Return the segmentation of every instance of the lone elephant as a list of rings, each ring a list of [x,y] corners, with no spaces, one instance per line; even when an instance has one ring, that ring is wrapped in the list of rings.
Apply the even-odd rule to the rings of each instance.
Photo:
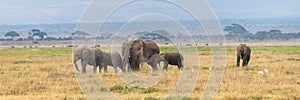
[[[103,61],[101,60],[102,58],[102,51],[100,49],[96,48],[92,48],[82,47],[83,48],[78,48],[74,50],[73,57],[73,62],[77,71],[79,71],[79,69],[76,62],[79,60],[81,60],[82,70],[81,72],[84,73],[86,73],[86,66],[89,65],[93,66],[94,67],[93,72],[96,73],[97,67],[98,65],[99,67],[102,62],[95,63],[97,62],[95,61]]]
[[[167,71],[168,69],[168,64],[173,65],[177,65],[178,69],[181,70],[184,68],[183,63],[184,58],[183,58],[182,54],[173,52],[164,52],[166,53],[161,53],[160,55],[164,60],[164,64],[163,69]]]
[[[240,59],[242,59],[243,60],[242,65],[244,67],[246,67],[248,64],[250,60],[251,50],[249,46],[246,46],[246,44],[240,44],[237,48],[237,62],[236,66],[239,67],[240,65]]]
[[[147,62],[150,57],[155,54],[159,54],[160,52],[158,45],[154,42],[150,40],[146,40],[144,41],[140,39],[135,39],[137,40],[131,41],[126,45],[123,48],[124,53],[121,54],[125,54],[124,57],[123,61],[125,61],[126,62],[122,62],[126,64],[127,63],[126,61],[128,61],[129,65],[128,71],[129,70],[138,71],[140,70],[140,66],[139,68],[141,62]],[[127,58],[128,60],[126,60]]]
[[[113,67],[115,71],[116,74],[118,66],[123,72],[125,72],[125,68],[123,68],[121,55],[117,52],[113,52],[105,53],[107,52],[102,52],[102,54],[103,54],[101,59],[98,59],[101,61],[97,61],[97,62],[101,63],[99,67],[99,72],[101,71],[102,67],[104,67],[104,71],[107,72],[107,66],[110,65],[108,66],[113,66]]]

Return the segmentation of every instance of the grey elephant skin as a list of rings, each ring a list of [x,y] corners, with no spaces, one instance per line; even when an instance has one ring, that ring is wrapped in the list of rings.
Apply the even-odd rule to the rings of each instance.
[[[73,58],[73,62],[75,65],[76,70],[79,71],[79,69],[76,62],[79,60],[81,60],[82,69],[81,71],[82,73],[86,73],[86,66],[89,65],[93,66],[94,67],[93,72],[96,73],[97,67],[98,66],[100,66],[102,62],[95,62],[98,61],[102,61],[102,51],[100,49],[96,48],[91,48],[83,47],[81,48],[76,48],[74,51]]]
[[[124,64],[122,65],[126,65],[126,63],[129,63],[128,70],[129,71],[133,70],[134,71],[138,71],[140,70],[140,66],[139,66],[141,62],[147,62],[150,57],[155,54],[159,54],[160,52],[158,45],[154,42],[150,40],[146,40],[144,41],[140,39],[136,39],[136,40],[128,42],[127,44],[123,44],[122,52],[124,52],[121,54],[124,54],[123,62]]]
[[[240,44],[237,48],[237,62],[236,66],[239,67],[240,65],[240,59],[242,59],[243,60],[242,65],[244,67],[246,67],[248,64],[250,60],[251,52],[251,48],[245,44]]]
[[[111,52],[105,53],[107,52],[102,52],[103,56],[102,54],[102,59],[98,59],[103,61],[98,61],[96,62],[101,62],[101,66],[99,66],[99,72],[101,72],[101,70],[104,66],[104,71],[107,72],[107,66],[110,65],[108,66],[113,66],[113,67],[116,73],[117,71],[118,66],[122,71],[123,72],[125,72],[125,68],[123,67],[122,60],[120,53],[116,52]]]
[[[150,59],[149,59],[147,63],[151,66],[153,71],[157,71],[158,69],[157,64],[160,64],[160,62],[164,62],[165,64],[165,59],[158,54],[153,54],[155,55],[152,55]]]
[[[166,53],[161,53],[160,56],[165,60],[164,63],[163,69],[167,71],[168,69],[168,64],[173,65],[177,65],[178,69],[180,69],[180,70],[184,68],[183,63],[184,58],[183,58],[182,54],[174,52],[164,52]]]
[[[130,69],[129,60],[129,54],[130,48],[133,42],[134,41],[126,41],[128,42],[123,42],[122,47],[122,53],[121,51],[122,55],[122,59],[123,65],[122,65],[126,70],[126,66],[128,66],[128,71]]]

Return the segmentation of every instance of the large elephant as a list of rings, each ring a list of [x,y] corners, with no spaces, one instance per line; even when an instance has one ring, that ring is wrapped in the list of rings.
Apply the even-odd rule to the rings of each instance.
[[[150,40],[146,40],[144,41],[140,39],[135,39],[137,40],[131,41],[126,45],[124,46],[122,51],[124,51],[124,58],[123,60],[126,65],[127,61],[129,62],[129,65],[128,70],[139,71],[140,69],[139,65],[140,65],[141,62],[146,62],[151,56],[155,54],[159,54],[160,52],[158,45],[154,42]],[[128,55],[125,54],[129,53],[128,54]],[[127,58],[128,60],[126,60]]]
[[[102,51],[100,49],[96,48],[91,48],[83,47],[81,48],[76,48],[74,51],[73,58],[73,62],[75,65],[76,70],[79,71],[79,69],[76,62],[79,60],[81,60],[82,70],[81,72],[84,73],[86,73],[86,66],[89,65],[93,66],[94,67],[93,72],[96,73],[97,67],[98,65],[99,67],[102,62],[95,62],[98,61],[103,61],[100,59],[104,58],[102,56]]]
[[[103,61],[98,61],[96,62],[101,62],[101,66],[99,66],[99,72],[101,71],[102,67],[104,67],[104,71],[107,72],[107,66],[110,65],[108,66],[113,66],[116,73],[117,71],[118,66],[124,73],[125,71],[125,69],[122,64],[122,60],[121,55],[117,52],[113,52],[105,53],[107,52],[102,52],[103,56],[102,54],[102,59],[99,59]]]
[[[163,69],[167,71],[168,69],[168,64],[173,65],[177,65],[178,69],[182,70],[184,68],[183,63],[184,58],[183,58],[182,54],[173,52],[164,52],[166,53],[161,53],[160,56],[165,60],[164,63]]]
[[[240,65],[240,59],[244,60],[243,61],[242,66],[245,67],[247,66],[250,60],[251,50],[249,46],[246,46],[246,44],[240,44],[237,48],[237,62],[236,66],[239,67]]]

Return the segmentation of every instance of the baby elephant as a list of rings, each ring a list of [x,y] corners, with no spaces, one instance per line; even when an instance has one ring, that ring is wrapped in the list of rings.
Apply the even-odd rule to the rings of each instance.
[[[109,66],[113,66],[116,73],[117,71],[117,67],[118,67],[123,71],[121,72],[125,72],[125,68],[123,68],[122,64],[122,60],[121,55],[117,52],[111,52],[107,53],[105,52],[101,52],[103,53],[102,57],[104,57],[100,60],[103,60],[98,62],[102,62],[101,63],[99,67],[99,72],[101,72],[102,67],[104,67],[104,71],[107,72],[107,68],[108,64]]]
[[[148,63],[153,69],[155,72],[157,69],[157,64],[161,62],[162,60],[164,63],[163,69],[167,71],[168,67],[168,64],[173,65],[177,65],[178,69],[183,69],[184,65],[183,67],[183,62],[184,58],[183,58],[182,54],[178,53],[170,53],[164,52],[166,53],[162,53],[158,56],[159,55],[154,55],[149,59]]]
[[[155,55],[152,55],[149,59],[147,63],[152,67],[153,71],[157,71],[158,70],[157,65],[158,64],[161,62],[165,62],[164,58],[162,57],[158,54],[153,54]]]

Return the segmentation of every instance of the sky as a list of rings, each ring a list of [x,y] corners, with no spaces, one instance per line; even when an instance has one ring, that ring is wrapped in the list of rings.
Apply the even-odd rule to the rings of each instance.
[[[76,23],[84,12],[91,2],[91,0],[0,0],[0,24],[30,24],[53,23]],[[250,18],[300,18],[300,13],[299,8],[300,0],[207,0],[209,5],[215,13],[218,18],[243,18],[241,19]],[[125,7],[121,11],[120,15],[116,15],[115,18],[111,18],[114,20],[118,20],[120,16],[125,15],[136,14],[142,11],[154,11],[161,12],[159,11],[174,13],[173,16],[177,16],[180,20],[188,19],[186,15],[178,13],[174,15],[178,10],[169,10],[173,6],[163,5],[158,5],[150,0],[145,3],[154,7],[145,7],[142,5],[137,5]],[[110,5],[113,0],[103,0],[102,7],[104,10],[106,5]],[[102,9],[97,9],[97,13],[101,14]],[[132,11],[133,8],[136,11]]]

